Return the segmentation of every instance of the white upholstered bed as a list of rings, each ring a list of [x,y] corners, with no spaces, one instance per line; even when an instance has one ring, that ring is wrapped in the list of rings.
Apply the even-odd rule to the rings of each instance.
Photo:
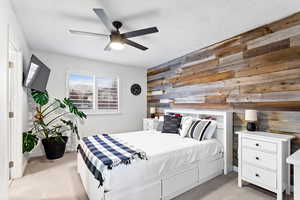
[[[194,110],[167,110],[166,113],[179,113],[185,116],[190,114],[194,117],[211,116],[217,118],[218,126],[214,139],[206,140],[200,142],[190,138],[182,138],[178,135],[174,134],[167,134],[154,131],[143,131],[119,134],[118,136],[136,147],[141,149],[147,153],[149,160],[138,160],[129,165],[121,165],[111,170],[108,170],[104,176],[106,177],[103,187],[98,188],[99,183],[88,169],[85,164],[80,154],[78,154],[78,169],[82,182],[90,200],[141,200],[164,200],[171,199],[182,193],[219,175],[228,173],[232,168],[232,147],[231,143],[232,139],[232,114],[228,112],[196,111]]]

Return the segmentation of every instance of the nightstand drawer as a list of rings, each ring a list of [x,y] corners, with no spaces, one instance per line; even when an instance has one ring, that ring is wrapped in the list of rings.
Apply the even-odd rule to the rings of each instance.
[[[277,152],[277,145],[274,143],[258,140],[255,140],[243,138],[242,143],[243,146],[252,148],[258,150],[263,150],[271,152]]]
[[[242,161],[245,162],[261,167],[267,168],[272,170],[276,170],[277,168],[277,159],[276,154],[261,152],[263,151],[254,150],[246,148],[245,148],[241,151],[243,151],[242,156]]]
[[[277,187],[276,173],[256,167],[243,163],[242,173],[243,177],[253,184],[258,184],[263,185],[276,189]]]

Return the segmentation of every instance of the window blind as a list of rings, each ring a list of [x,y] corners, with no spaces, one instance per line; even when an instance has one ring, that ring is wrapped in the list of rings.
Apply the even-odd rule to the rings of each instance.
[[[109,78],[105,77],[103,78],[96,78],[96,82],[97,94],[98,94],[97,99],[97,106],[98,110],[100,110],[104,112],[110,112],[115,111],[115,112],[119,110],[119,106],[118,87],[118,79],[114,78]]]
[[[94,83],[93,76],[80,75],[76,74],[70,74],[69,77],[69,97],[72,102],[80,109],[93,109],[93,94],[94,96],[93,87]]]

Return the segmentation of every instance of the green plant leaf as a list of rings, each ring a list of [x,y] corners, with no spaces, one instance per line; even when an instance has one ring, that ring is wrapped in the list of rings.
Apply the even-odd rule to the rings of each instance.
[[[59,105],[60,108],[66,108],[66,105],[60,100],[55,98],[55,100]]]
[[[32,131],[27,131],[29,132],[24,132],[23,135],[23,153],[27,152],[31,152],[38,143],[38,139],[36,135],[32,134]]]
[[[69,127],[73,134],[74,132],[79,140],[80,138],[78,131],[78,126],[77,128],[76,124],[74,124],[71,120],[67,120],[61,119],[61,120],[65,125]]]
[[[64,99],[63,103],[68,106],[70,113],[72,113],[82,119],[85,118],[86,120],[87,116],[84,112],[78,110],[78,108],[73,104],[69,98],[64,98]]]
[[[47,91],[43,92],[42,92],[35,90],[32,89],[31,92],[31,94],[35,102],[36,103],[42,106],[46,105],[49,101],[49,96]]]

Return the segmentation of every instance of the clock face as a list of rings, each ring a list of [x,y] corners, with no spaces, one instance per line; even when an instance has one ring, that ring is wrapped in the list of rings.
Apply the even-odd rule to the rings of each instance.
[[[131,92],[132,94],[137,96],[137,95],[141,94],[141,92],[142,90],[140,85],[138,84],[133,84],[131,87]]]

